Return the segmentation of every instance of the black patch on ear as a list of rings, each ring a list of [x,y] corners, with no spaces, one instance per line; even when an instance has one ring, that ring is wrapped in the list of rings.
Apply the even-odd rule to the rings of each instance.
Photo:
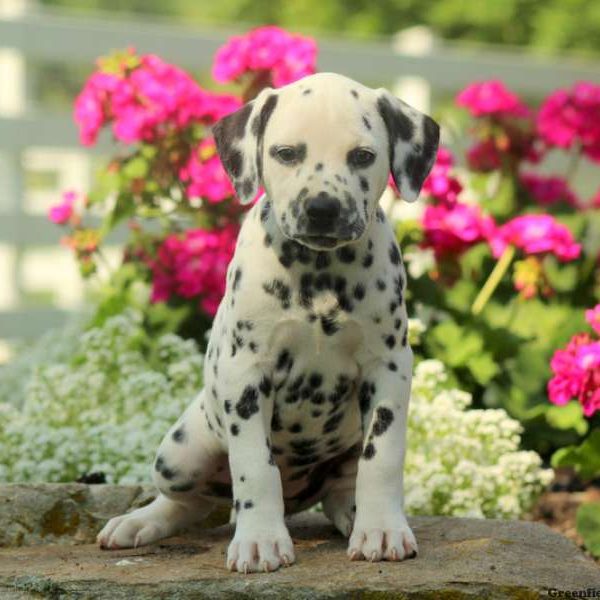
[[[439,126],[434,120],[425,115],[423,123],[423,136],[424,142],[422,147],[418,153],[415,147],[415,153],[408,156],[404,164],[404,169],[413,189],[420,189],[432,165],[436,155],[439,141]]]
[[[253,109],[253,104],[249,103],[234,113],[223,118],[215,124],[212,130],[218,153],[222,161],[224,166],[230,177],[238,177],[241,173],[243,157],[239,151],[233,147],[234,141],[241,139],[245,133],[248,120]]]
[[[377,100],[377,109],[383,120],[388,132],[390,146],[390,157],[393,157],[393,147],[399,138],[406,142],[413,137],[415,126],[411,119],[399,109],[395,109],[387,98],[382,97]]]

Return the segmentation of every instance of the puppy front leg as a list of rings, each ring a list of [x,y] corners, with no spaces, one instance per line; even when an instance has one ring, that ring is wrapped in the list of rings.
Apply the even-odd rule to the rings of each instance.
[[[236,514],[236,528],[234,537],[228,549],[227,568],[246,573],[262,570],[273,571],[283,564],[287,566],[295,561],[293,544],[284,521],[284,507],[280,473],[271,453],[270,436],[270,426],[273,409],[273,394],[270,379],[262,373],[252,370],[242,375],[237,383],[230,382],[225,389],[225,415],[228,433],[229,460]]]
[[[403,507],[403,473],[406,442],[406,427],[413,359],[410,347],[406,346],[367,370],[360,389],[360,400],[363,423],[363,451],[359,461],[356,488],[356,514],[353,531],[349,541],[348,554],[351,559],[385,560],[399,560],[417,553],[417,543],[405,517]]]

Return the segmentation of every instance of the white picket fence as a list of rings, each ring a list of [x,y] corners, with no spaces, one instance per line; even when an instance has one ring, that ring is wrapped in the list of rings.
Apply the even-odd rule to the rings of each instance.
[[[83,291],[68,251],[57,246],[60,232],[44,218],[51,197],[56,200],[60,190],[71,187],[85,190],[90,180],[90,157],[106,151],[108,146],[102,143],[91,151],[78,149],[77,134],[70,114],[52,114],[40,107],[30,66],[40,61],[92,66],[95,58],[115,49],[133,46],[140,53],[152,52],[183,67],[207,72],[216,49],[231,35],[240,31],[195,29],[152,21],[76,17],[54,12],[23,11],[23,0],[0,0],[0,339],[31,338],[50,327],[59,325],[81,303]],[[408,95],[413,94],[416,103],[423,103],[457,91],[460,87],[475,80],[499,78],[516,91],[537,98],[558,86],[567,86],[579,80],[600,80],[600,69],[596,63],[530,55],[524,52],[475,47],[467,49],[452,45],[436,43],[427,32],[417,28],[393,40],[362,42],[339,39],[319,39],[319,70],[340,72],[371,85],[394,85],[402,78]],[[41,191],[26,183],[35,174],[51,179],[52,183]],[[47,306],[30,300],[36,293],[49,296]]]

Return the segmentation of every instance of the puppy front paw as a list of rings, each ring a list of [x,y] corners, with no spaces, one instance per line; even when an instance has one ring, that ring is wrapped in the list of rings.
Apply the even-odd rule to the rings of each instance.
[[[236,571],[246,574],[259,571],[268,572],[275,571],[282,565],[289,566],[295,562],[293,542],[287,530],[284,525],[282,528],[271,531],[264,530],[244,531],[237,531],[229,546],[227,556],[227,568],[231,571]]]
[[[383,560],[394,561],[400,561],[406,558],[411,558],[417,555],[418,549],[416,539],[405,518],[402,516],[392,520],[392,527],[389,519],[376,520],[380,522],[361,523],[361,520],[357,518],[350,539],[347,553],[351,560],[369,560],[374,562]]]

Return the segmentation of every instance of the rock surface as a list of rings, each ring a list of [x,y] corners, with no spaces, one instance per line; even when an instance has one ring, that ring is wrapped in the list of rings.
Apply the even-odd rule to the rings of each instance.
[[[191,533],[142,548],[116,551],[102,551],[92,544],[73,545],[75,541],[89,540],[108,516],[149,498],[147,490],[134,486],[3,486],[0,491],[0,539],[20,546],[0,548],[0,599],[51,598],[94,598],[115,600],[135,598],[193,599],[200,598],[284,598],[288,599],[337,598],[450,600],[457,598],[547,598],[547,589],[571,590],[600,589],[600,567],[583,555],[570,541],[541,524],[524,522],[428,517],[410,519],[419,543],[420,557],[400,563],[351,562],[345,557],[346,542],[320,514],[300,514],[288,520],[296,548],[297,564],[274,573],[243,576],[225,570],[225,553],[232,531],[229,525]]]

